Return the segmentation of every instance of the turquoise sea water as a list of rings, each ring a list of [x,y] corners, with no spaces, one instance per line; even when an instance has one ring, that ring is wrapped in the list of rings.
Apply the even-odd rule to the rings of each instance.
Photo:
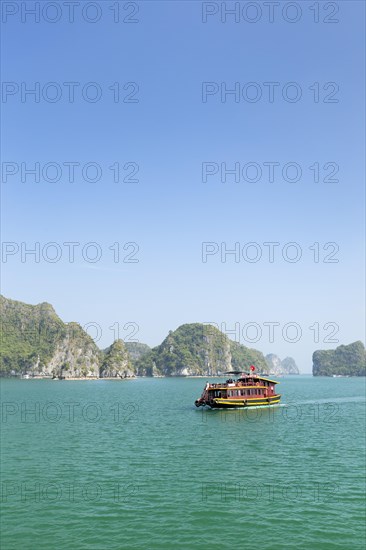
[[[204,379],[141,379],[126,381],[90,381],[2,380],[1,457],[2,550],[196,549],[200,548],[221,549],[362,549],[365,543],[365,481],[365,378],[316,378],[302,376],[281,378],[279,389],[283,396],[283,405],[274,409],[259,409],[248,411],[204,411],[194,407],[194,400],[199,397],[205,383]]]

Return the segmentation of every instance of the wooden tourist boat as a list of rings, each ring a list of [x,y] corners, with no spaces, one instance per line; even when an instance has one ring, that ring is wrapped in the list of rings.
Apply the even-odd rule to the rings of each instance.
[[[229,375],[236,375],[237,379],[230,378],[221,383],[207,383],[200,398],[195,401],[196,407],[204,406],[208,406],[212,408],[241,408],[254,406],[259,407],[269,406],[278,404],[281,398],[280,394],[276,393],[275,386],[278,382],[261,375],[254,374],[255,366],[250,367],[251,372],[247,373],[239,371],[231,371],[224,374]]]

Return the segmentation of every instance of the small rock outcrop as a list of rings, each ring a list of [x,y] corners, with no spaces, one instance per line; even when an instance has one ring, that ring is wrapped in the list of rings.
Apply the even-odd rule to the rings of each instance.
[[[100,376],[104,378],[109,377],[130,378],[135,376],[129,353],[122,339],[118,339],[105,351],[100,370]]]

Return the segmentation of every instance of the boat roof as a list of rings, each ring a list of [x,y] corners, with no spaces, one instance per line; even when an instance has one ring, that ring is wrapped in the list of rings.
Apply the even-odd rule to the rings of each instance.
[[[257,378],[261,380],[265,380],[272,383],[277,384],[281,383],[279,382],[268,378],[266,377],[253,375]]]
[[[223,374],[247,374],[241,370],[228,370],[227,372],[223,372]]]
[[[279,382],[268,378],[265,376],[258,375],[254,373],[246,373],[242,371],[229,371],[224,373],[222,373],[226,375],[229,374],[237,375],[241,375],[241,379],[242,378],[254,377],[260,380],[264,380],[275,384],[279,384]]]

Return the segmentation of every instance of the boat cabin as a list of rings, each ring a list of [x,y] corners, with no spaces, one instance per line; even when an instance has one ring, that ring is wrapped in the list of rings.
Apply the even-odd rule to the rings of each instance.
[[[275,387],[278,382],[267,378],[263,376],[250,373],[240,373],[236,372],[226,374],[237,374],[241,375],[237,379],[229,378],[224,382],[218,383],[211,383],[207,382],[201,397],[195,402],[196,406],[206,405],[218,407],[219,406],[234,406],[265,405],[278,403],[280,399],[280,395],[276,393]]]

